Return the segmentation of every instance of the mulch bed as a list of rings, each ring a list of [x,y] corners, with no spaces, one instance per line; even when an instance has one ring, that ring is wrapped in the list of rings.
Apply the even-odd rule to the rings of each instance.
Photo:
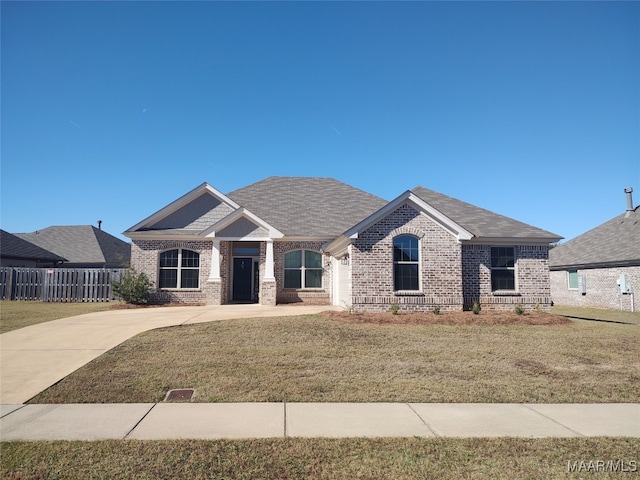
[[[350,313],[346,311],[327,311],[320,313],[322,317],[345,323],[397,324],[413,324],[434,325],[438,324],[453,325],[506,325],[510,324],[527,325],[564,325],[572,323],[569,319],[562,316],[538,312],[529,312],[519,315],[514,312],[481,312],[477,314],[470,312],[443,312],[439,314],[429,313],[402,312],[395,315],[389,312],[381,313]]]

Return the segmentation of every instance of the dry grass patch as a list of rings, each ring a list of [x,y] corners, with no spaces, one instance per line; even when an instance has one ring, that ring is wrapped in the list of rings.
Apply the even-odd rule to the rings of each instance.
[[[90,302],[84,303],[80,302],[76,303],[52,302],[28,301],[12,301],[2,300],[0,303],[0,333],[4,333],[21,328],[62,318],[74,316],[117,308],[121,308],[121,302]]]
[[[432,322],[376,323],[327,318],[323,316],[292,317],[234,320],[162,329],[141,334],[106,353],[33,399],[31,403],[161,402],[169,389],[195,388],[194,402],[462,402],[549,403],[638,402],[640,396],[637,389],[640,376],[638,332],[637,326],[555,319],[550,317],[552,325],[500,324],[436,324]],[[444,315],[426,314],[430,318],[446,319]],[[471,319],[489,317],[484,313]],[[392,321],[407,317],[398,314]]]
[[[600,479],[619,478],[630,474],[617,472],[569,472],[569,462],[621,461],[628,470],[640,447],[640,439],[604,438],[543,439],[518,439],[510,438],[488,439],[281,439],[234,441],[121,441],[85,442],[12,442],[2,444],[1,478],[16,480],[62,478],[69,480],[102,479],[161,479],[168,478],[211,479],[326,479],[335,480],[360,478],[373,479],[467,479],[486,478],[497,479],[580,478],[595,476]]]

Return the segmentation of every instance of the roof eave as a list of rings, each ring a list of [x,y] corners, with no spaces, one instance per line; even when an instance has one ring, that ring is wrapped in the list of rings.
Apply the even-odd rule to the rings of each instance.
[[[633,260],[606,261],[602,262],[590,262],[575,264],[568,264],[550,265],[550,270],[553,271],[572,270],[589,269],[609,268],[626,267],[633,267],[640,266],[640,259]]]
[[[140,231],[138,232],[125,232],[125,235],[132,240],[181,240],[202,240],[203,236],[198,232],[190,233],[184,234],[186,233],[179,234],[165,231],[161,232],[147,231]]]
[[[475,237],[464,242],[470,244],[480,244],[503,245],[548,245],[558,241],[563,238],[554,236],[552,237],[488,237],[478,236],[480,237]]]

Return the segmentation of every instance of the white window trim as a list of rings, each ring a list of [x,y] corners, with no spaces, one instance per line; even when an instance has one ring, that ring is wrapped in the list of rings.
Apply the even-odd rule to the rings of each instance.
[[[284,253],[283,260],[284,263],[284,256],[290,253],[298,251],[302,252],[301,255],[301,267],[292,268],[288,268],[283,265],[283,284],[284,282],[284,276],[287,270],[297,271],[301,271],[301,287],[282,287],[286,290],[312,290],[319,291],[324,290],[324,278],[323,257],[321,252],[311,249],[303,249],[294,249]],[[320,287],[305,287],[305,272],[307,269],[305,265],[306,260],[305,255],[306,250],[320,255],[321,259],[321,266],[319,267],[309,268],[309,270],[321,270],[321,283]]]
[[[579,277],[578,270],[568,270],[567,273],[567,286],[568,290],[574,291],[578,291],[579,289]],[[570,276],[571,272],[575,272],[576,278],[576,287],[571,287]]]
[[[201,266],[195,267],[182,267],[182,252],[185,250],[198,254],[199,264],[202,256],[201,253],[191,249],[178,247],[179,248],[168,248],[158,253],[158,283],[159,285],[160,273],[163,270],[177,270],[177,276],[176,287],[159,287],[160,290],[165,291],[174,291],[178,290],[183,291],[199,291],[201,282],[200,280]],[[181,270],[198,270],[198,287],[181,288]],[[167,252],[177,250],[178,252],[178,263],[177,267],[160,267],[160,257],[163,253]]]
[[[415,295],[423,292],[422,277],[422,245],[421,238],[415,235],[408,233],[401,233],[394,236],[392,240],[392,251],[391,251],[393,267],[392,277],[393,285],[393,293],[397,295]],[[409,265],[416,264],[418,268],[418,288],[415,290],[396,290],[395,287],[396,282],[395,273],[395,264],[404,264]],[[415,238],[418,243],[417,247],[418,251],[418,258],[416,262],[404,261],[400,261],[396,262],[394,258],[394,249],[393,245],[396,238],[406,236]]]

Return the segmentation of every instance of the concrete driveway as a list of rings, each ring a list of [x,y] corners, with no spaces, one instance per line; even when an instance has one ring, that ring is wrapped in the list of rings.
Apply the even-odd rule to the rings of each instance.
[[[208,322],[236,318],[289,316],[316,313],[334,308],[329,306],[265,306],[253,304],[238,305],[148,308],[105,311],[65,318],[23,328],[0,335],[0,404],[21,404],[107,351],[139,333],[156,328]]]

